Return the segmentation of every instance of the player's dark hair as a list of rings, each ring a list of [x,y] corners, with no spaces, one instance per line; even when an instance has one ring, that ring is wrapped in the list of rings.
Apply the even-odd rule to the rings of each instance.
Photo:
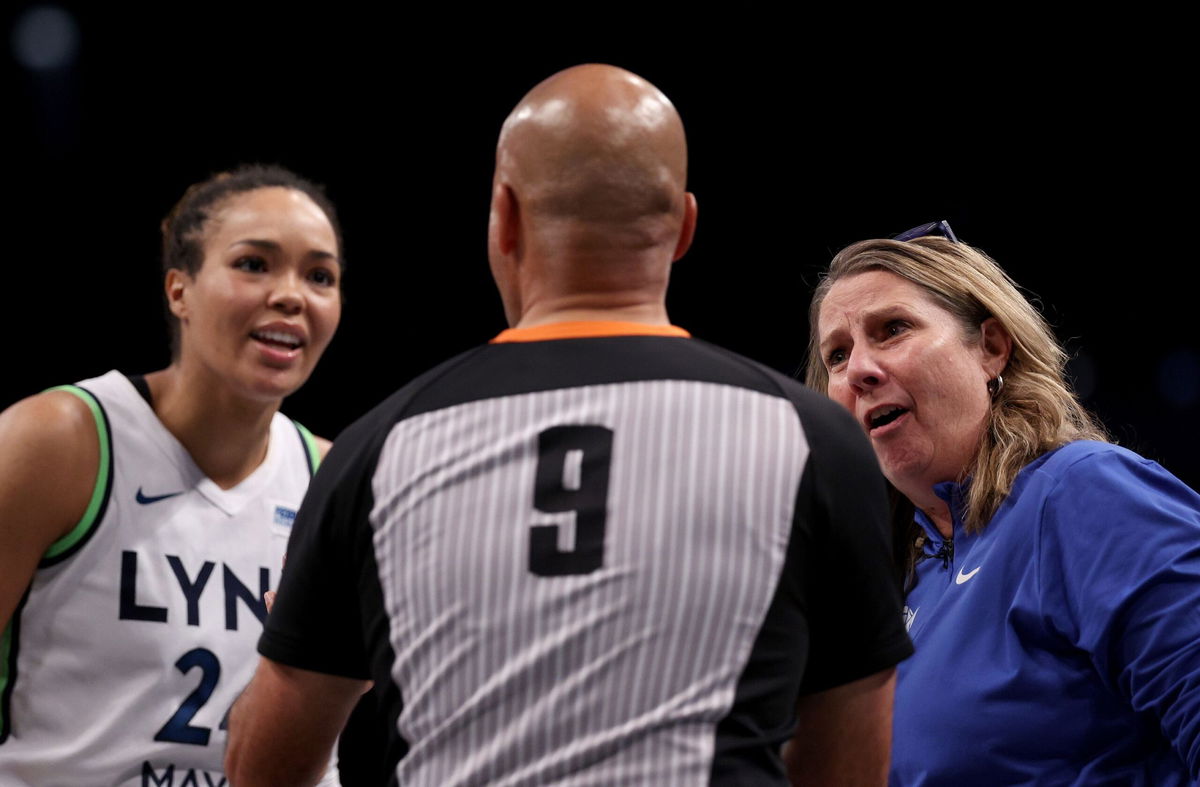
[[[296,190],[306,195],[323,211],[333,230],[337,244],[339,267],[344,267],[341,229],[334,206],[320,186],[279,165],[241,165],[230,171],[218,173],[205,180],[190,186],[161,223],[163,273],[176,268],[194,277],[201,268],[204,257],[203,243],[207,225],[222,203],[234,195],[262,188],[281,187]],[[179,321],[167,308],[167,317],[171,334],[172,358],[177,357],[179,350]]]

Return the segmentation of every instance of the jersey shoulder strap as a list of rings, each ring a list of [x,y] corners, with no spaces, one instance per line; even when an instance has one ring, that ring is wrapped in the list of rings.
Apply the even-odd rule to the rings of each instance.
[[[76,552],[86,543],[102,520],[107,505],[113,482],[113,468],[112,445],[109,420],[99,399],[88,390],[77,385],[62,385],[47,390],[52,391],[65,391],[79,397],[89,408],[96,423],[100,453],[96,479],[89,502],[82,517],[70,531],[49,546],[38,567],[46,567],[66,559]]]
[[[320,451],[314,435],[305,427],[296,420],[292,419],[292,423],[299,434],[305,456],[307,460],[309,469],[311,475],[315,473],[320,463]]]

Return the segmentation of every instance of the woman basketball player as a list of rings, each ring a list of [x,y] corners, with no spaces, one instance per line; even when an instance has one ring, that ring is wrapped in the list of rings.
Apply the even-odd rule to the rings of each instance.
[[[326,443],[278,412],[282,399],[303,385],[334,334],[340,317],[341,239],[334,208],[318,187],[282,168],[253,166],[220,175],[191,187],[163,223],[165,290],[173,334],[173,360],[167,368],[141,377],[114,372],[24,399],[0,416],[0,784],[74,785],[221,784],[226,713],[252,673],[265,608],[264,593],[276,585],[290,525]]]

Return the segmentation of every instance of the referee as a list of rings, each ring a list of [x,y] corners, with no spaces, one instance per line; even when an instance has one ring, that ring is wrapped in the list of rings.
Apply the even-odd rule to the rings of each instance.
[[[379,685],[388,717],[390,783],[410,785],[681,785],[883,784],[886,775],[894,665],[911,652],[890,563],[884,484],[861,430],[841,408],[767,368],[694,338],[669,323],[664,304],[670,266],[687,251],[695,228],[697,202],[686,190],[686,147],[682,123],[666,96],[635,74],[610,66],[586,65],[559,72],[534,88],[512,111],[499,136],[489,230],[489,259],[511,329],[411,382],[343,433],[323,465],[296,520],[281,588],[259,647],[264,659],[232,714],[227,769],[235,786],[314,783],[347,715],[370,678]]]

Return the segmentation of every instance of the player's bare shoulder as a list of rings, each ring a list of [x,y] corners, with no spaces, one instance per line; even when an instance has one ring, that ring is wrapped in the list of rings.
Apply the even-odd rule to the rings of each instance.
[[[25,523],[24,527],[36,530],[32,536],[48,545],[71,529],[85,511],[92,492],[100,462],[100,439],[95,418],[87,402],[67,390],[52,390],[21,400],[0,414],[0,493],[0,511],[4,512],[3,519]]]
[[[326,458],[333,444],[332,441],[322,437],[314,436],[314,440],[318,449],[319,457],[322,461]]]

